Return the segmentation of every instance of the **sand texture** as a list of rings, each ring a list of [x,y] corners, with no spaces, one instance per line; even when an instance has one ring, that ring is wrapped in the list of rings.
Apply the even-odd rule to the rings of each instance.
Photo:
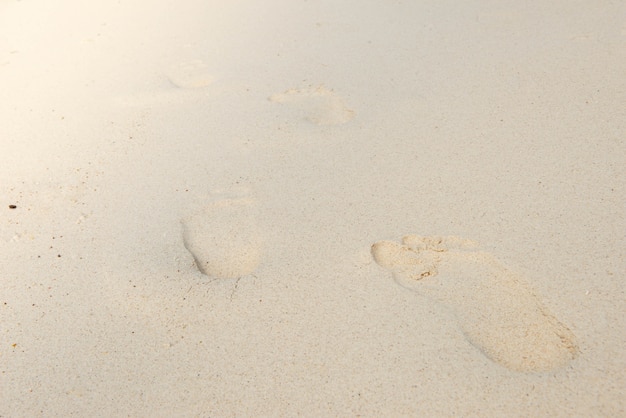
[[[433,417],[626,417],[626,4],[622,2],[515,2],[216,0],[149,1],[0,0],[0,417],[292,417],[296,416]]]

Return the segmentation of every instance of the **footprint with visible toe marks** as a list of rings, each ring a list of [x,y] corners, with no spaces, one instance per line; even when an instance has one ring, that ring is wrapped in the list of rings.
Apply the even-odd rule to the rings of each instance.
[[[523,372],[537,372],[553,370],[564,366],[577,356],[578,350],[573,333],[550,313],[523,278],[502,264],[491,254],[477,250],[474,242],[454,237],[424,237],[410,235],[403,238],[402,244],[390,241],[380,241],[373,245],[371,251],[376,262],[393,273],[393,277],[401,285],[440,302],[455,312],[462,330],[468,341],[479,349],[491,360],[512,370]]]

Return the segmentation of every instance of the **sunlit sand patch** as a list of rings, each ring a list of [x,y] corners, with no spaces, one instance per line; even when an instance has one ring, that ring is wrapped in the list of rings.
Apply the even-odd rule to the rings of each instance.
[[[424,237],[410,235],[403,238],[402,244],[390,241],[380,241],[373,245],[371,251],[376,262],[391,272],[399,284],[442,303],[456,313],[460,326],[469,342],[481,350],[489,359],[512,370],[523,372],[539,372],[553,370],[564,366],[577,356],[578,350],[575,337],[571,331],[548,311],[539,298],[522,277],[502,264],[491,254],[476,250],[476,243],[455,237]]]
[[[286,103],[296,107],[304,112],[305,118],[311,122],[318,125],[337,125],[346,123],[354,118],[355,112],[348,108],[343,98],[334,92],[321,85],[316,87],[297,88],[293,88],[281,93],[272,95],[269,100],[276,103]]]

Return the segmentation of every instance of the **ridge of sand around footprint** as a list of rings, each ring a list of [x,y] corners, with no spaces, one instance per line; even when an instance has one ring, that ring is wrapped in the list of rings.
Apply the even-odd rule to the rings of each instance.
[[[321,85],[316,87],[298,88],[293,88],[281,93],[274,94],[268,99],[272,102],[279,103],[288,103],[304,112],[306,119],[317,125],[338,125],[346,123],[353,119],[355,112],[348,108],[343,98],[332,90]]]
[[[401,244],[390,241],[379,241],[372,246],[371,253],[378,264],[392,272],[396,281],[401,285],[433,299],[454,311],[464,334],[469,342],[478,348],[491,360],[514,371],[525,372],[543,372],[563,367],[577,356],[578,350],[573,333],[551,314],[521,276],[504,266],[491,254],[477,250],[474,242],[454,237],[421,237],[417,235],[404,236]]]
[[[183,242],[186,249],[191,253],[200,272],[212,278],[220,278],[224,279],[237,278],[248,275],[255,271],[261,261],[262,245],[261,238],[257,225],[254,210],[254,200],[247,198],[220,200],[207,206],[197,213],[182,220],[183,230]]]

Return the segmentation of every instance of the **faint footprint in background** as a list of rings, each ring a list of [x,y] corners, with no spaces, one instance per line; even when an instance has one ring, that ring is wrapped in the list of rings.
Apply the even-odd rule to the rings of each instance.
[[[198,213],[183,219],[183,241],[186,248],[192,255],[199,270],[211,278],[237,278],[251,274],[258,266],[261,260],[262,250],[262,244],[261,235],[257,226],[254,200],[249,198],[222,199],[205,207]]]
[[[125,108],[151,108],[155,106],[163,106],[170,107],[189,102],[190,96],[184,92],[200,92],[203,88],[212,84],[216,80],[208,71],[208,66],[199,60],[193,60],[180,63],[170,66],[164,73],[166,80],[165,85],[145,91],[136,91],[131,94],[113,96],[113,103],[117,106]]]
[[[320,85],[316,87],[298,88],[289,89],[283,93],[274,94],[268,100],[278,103],[288,103],[302,110],[305,114],[307,120],[318,125],[336,125],[343,124],[354,118],[355,112],[348,108],[343,98],[332,91]]]
[[[207,65],[202,60],[193,60],[191,61],[183,62],[173,66],[166,72],[166,74],[171,83],[177,87],[187,89],[201,88],[209,85],[214,82],[214,78],[208,71]]]
[[[410,235],[404,237],[401,244],[389,241],[380,241],[372,246],[371,253],[378,264],[392,272],[395,279],[399,284],[442,303],[456,313],[460,326],[469,342],[481,350],[489,359],[512,370],[523,372],[536,372],[547,371],[562,367],[577,356],[578,350],[573,333],[547,310],[523,278],[503,265],[491,254],[475,250],[476,244],[471,241],[453,237],[438,238]]]

